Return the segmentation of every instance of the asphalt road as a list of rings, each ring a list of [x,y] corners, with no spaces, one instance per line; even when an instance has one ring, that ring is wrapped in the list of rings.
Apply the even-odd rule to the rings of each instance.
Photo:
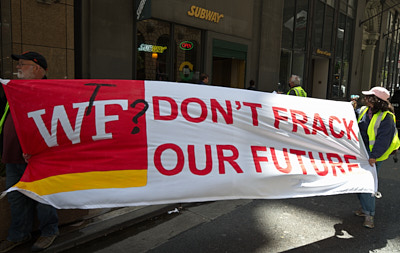
[[[359,208],[358,200],[355,194],[349,194],[330,196],[292,199],[268,200],[243,200],[221,201],[197,204],[184,207],[178,212],[174,212],[125,230],[107,236],[85,245],[80,246],[67,252],[95,252],[99,253],[112,252],[189,252],[193,253],[200,252],[291,252],[295,253],[306,252],[400,252],[400,196],[400,163],[394,163],[391,158],[385,162],[380,170],[379,179],[379,190],[383,196],[377,203],[374,229],[367,229],[362,226],[363,218],[354,216],[353,211]]]

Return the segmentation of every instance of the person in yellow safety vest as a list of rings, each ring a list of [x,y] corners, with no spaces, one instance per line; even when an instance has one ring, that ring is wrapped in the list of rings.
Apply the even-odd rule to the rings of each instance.
[[[365,146],[369,155],[369,164],[376,167],[377,174],[383,161],[387,159],[391,153],[395,152],[400,146],[400,141],[398,137],[393,106],[392,106],[388,100],[390,96],[389,91],[383,87],[375,87],[370,90],[361,92],[365,95],[365,106],[358,109],[356,111],[360,132]],[[361,205],[361,209],[354,212],[358,216],[365,217],[363,225],[368,228],[374,228],[375,202],[375,196],[368,193],[357,193]]]
[[[289,79],[289,85],[290,89],[287,93],[287,95],[292,95],[304,97],[307,97],[307,93],[306,92],[300,85],[301,81],[300,77],[296,75],[292,75]]]

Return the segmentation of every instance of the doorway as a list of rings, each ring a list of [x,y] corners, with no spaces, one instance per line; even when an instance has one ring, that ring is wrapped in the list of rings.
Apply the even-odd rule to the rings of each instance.
[[[213,67],[212,71],[213,75],[213,84],[220,86],[236,88],[245,88],[245,62],[244,60],[224,58],[220,57],[213,57]]]
[[[329,70],[329,58],[315,57],[312,60],[312,68],[313,72],[311,76],[312,78],[311,82],[312,84],[312,97],[317,98],[326,99],[327,97],[328,78]]]
[[[231,42],[214,39],[213,42],[212,82],[213,85],[236,88],[245,88],[246,65],[247,51],[247,45],[240,44]]]

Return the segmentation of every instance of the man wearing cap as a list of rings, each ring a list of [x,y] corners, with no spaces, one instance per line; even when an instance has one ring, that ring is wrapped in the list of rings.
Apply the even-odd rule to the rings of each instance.
[[[365,95],[365,105],[359,109],[356,110],[360,132],[364,144],[367,150],[369,157],[368,163],[372,166],[376,165],[377,174],[383,161],[387,159],[391,153],[400,147],[400,140],[399,140],[395,123],[395,117],[393,108],[388,100],[390,96],[389,91],[383,87],[375,87],[370,90],[361,92]],[[374,228],[375,202],[375,196],[368,193],[359,193],[358,196],[361,206],[360,210],[355,211],[355,215],[364,217],[364,221],[363,225],[368,228]]]
[[[58,226],[58,218],[56,209],[54,207],[37,202],[23,194],[17,191],[12,191],[7,194],[8,200],[10,204],[11,214],[11,224],[8,233],[8,238],[0,243],[0,252],[7,252],[19,245],[31,240],[31,233],[35,208],[38,218],[41,235],[32,247],[32,251],[40,251],[49,247],[53,242],[59,233]],[[9,112],[7,103],[5,111],[0,122],[0,128],[3,134],[2,151],[2,161],[6,167],[6,188],[8,189],[17,183],[23,175],[27,165],[27,155],[23,156],[22,150],[16,132],[12,117]],[[18,72],[17,75],[19,79],[46,79],[47,61],[41,54],[34,52],[26,52],[20,55],[12,55],[12,58],[18,62],[16,66]]]
[[[289,85],[290,89],[287,93],[287,95],[292,95],[304,97],[307,97],[307,93],[306,92],[300,85],[301,80],[299,76],[295,75],[292,75],[289,79]]]
[[[20,79],[47,79],[46,75],[47,67],[47,63],[45,58],[41,55],[35,52],[26,52],[21,55],[16,55],[12,54],[12,58],[18,62],[16,67],[18,72],[16,76]]]

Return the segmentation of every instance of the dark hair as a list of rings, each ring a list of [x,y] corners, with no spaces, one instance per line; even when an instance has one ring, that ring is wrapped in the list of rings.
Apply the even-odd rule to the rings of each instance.
[[[394,109],[390,102],[383,100],[374,95],[368,95],[364,98],[367,100],[371,103],[373,104],[372,110],[371,110],[373,114],[377,113],[379,111],[389,111],[393,113],[394,113]]]
[[[203,81],[210,76],[206,75],[208,74],[203,73],[200,75],[200,81]]]
[[[254,80],[250,80],[249,85],[250,83],[250,86],[256,85],[255,84]]]

